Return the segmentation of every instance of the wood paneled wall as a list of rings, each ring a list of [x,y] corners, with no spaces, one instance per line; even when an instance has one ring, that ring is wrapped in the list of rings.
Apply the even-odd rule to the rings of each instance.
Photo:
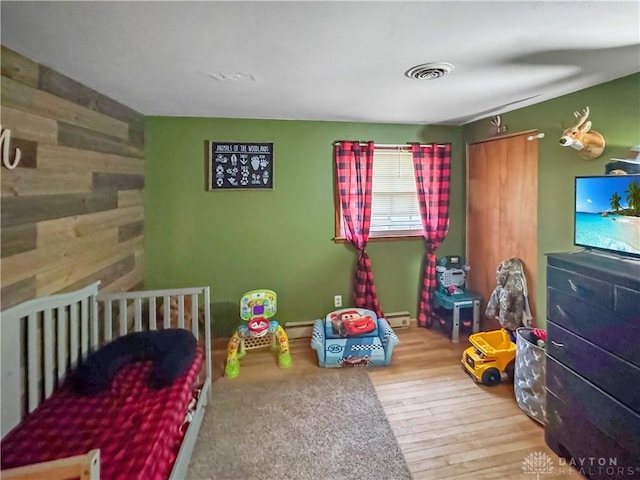
[[[20,148],[23,157],[17,169],[1,168],[0,224],[1,228],[1,306],[3,310],[28,299],[77,288],[97,280],[101,280],[101,291],[124,291],[139,287],[143,281],[144,185],[144,117],[131,109],[3,46],[1,53],[1,128],[11,130],[11,149]]]

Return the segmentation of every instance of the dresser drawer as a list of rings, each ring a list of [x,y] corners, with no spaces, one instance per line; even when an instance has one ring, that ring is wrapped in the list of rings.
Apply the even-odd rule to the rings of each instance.
[[[577,298],[584,302],[595,305],[608,310],[613,310],[613,285],[609,283],[589,277],[570,271],[548,266],[547,271],[547,282],[548,286]]]
[[[629,319],[636,324],[640,324],[640,292],[622,287],[616,286],[614,290],[614,311],[618,314]]]
[[[625,319],[607,310],[589,305],[557,290],[549,288],[548,295],[547,316],[548,320],[598,345],[605,350],[613,353],[634,365],[640,366],[640,322]]]
[[[618,443],[603,432],[580,412],[573,409],[571,404],[563,401],[552,393],[547,391],[547,423],[545,427],[545,440],[550,449],[567,460],[555,467],[553,478],[575,478],[578,474],[569,466],[576,463],[576,469],[582,474],[593,480],[607,479],[626,480],[632,478],[637,478],[640,473],[640,456],[637,448],[631,451],[621,447]]]
[[[640,368],[629,363],[549,321],[548,326],[548,335],[547,354],[589,381],[637,413],[640,413]]]
[[[573,415],[584,419],[592,424],[626,450],[637,453],[640,443],[640,416],[598,388],[558,362],[551,357],[547,357],[546,370],[546,389],[564,402]],[[629,388],[638,388],[635,384]]]

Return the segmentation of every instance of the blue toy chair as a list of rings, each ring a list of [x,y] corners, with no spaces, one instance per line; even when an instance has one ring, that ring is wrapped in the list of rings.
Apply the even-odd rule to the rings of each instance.
[[[368,309],[354,308],[346,308],[329,313],[324,320],[315,320],[312,334],[311,347],[317,352],[319,367],[356,367],[390,365],[394,346],[399,342],[398,337],[384,318],[377,318],[376,313]]]

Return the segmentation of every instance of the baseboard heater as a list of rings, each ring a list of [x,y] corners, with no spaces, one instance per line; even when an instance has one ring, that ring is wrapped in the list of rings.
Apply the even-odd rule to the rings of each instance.
[[[314,319],[309,321],[291,322],[285,322],[285,329],[290,339],[311,337],[314,323]],[[411,318],[408,311],[401,311],[397,312],[393,312],[385,314],[385,318],[389,323],[392,328],[408,328],[411,323]]]
[[[308,320],[310,321],[290,322],[285,322],[285,328],[286,332],[289,339],[311,337],[314,323],[314,320]]]
[[[408,328],[411,322],[411,318],[408,311],[399,311],[397,312],[386,313],[384,317],[389,323],[392,328]]]

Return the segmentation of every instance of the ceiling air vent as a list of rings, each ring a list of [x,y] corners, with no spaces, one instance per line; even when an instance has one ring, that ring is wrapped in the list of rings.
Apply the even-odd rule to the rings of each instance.
[[[443,77],[453,70],[453,65],[445,62],[438,62],[436,63],[429,63],[423,64],[413,67],[405,72],[406,77],[419,80],[428,80],[437,79]]]

